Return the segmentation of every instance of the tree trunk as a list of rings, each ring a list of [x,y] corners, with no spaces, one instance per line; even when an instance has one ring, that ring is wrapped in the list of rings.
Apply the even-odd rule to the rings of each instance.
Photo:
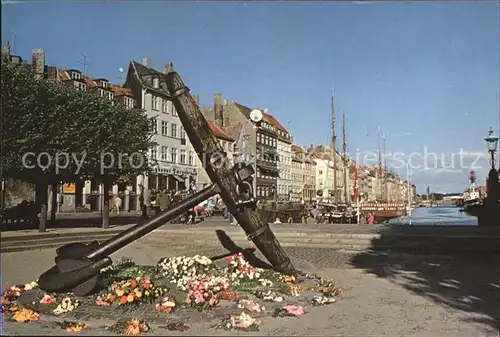
[[[42,204],[40,212],[39,227],[39,232],[46,232],[47,224],[47,204]]]
[[[45,180],[41,180],[36,183],[36,188],[35,203],[40,210],[39,225],[39,232],[46,232],[47,213],[48,191],[48,184]]]
[[[109,189],[110,185],[108,180],[104,178],[103,183],[103,200],[104,198],[102,205],[103,205],[102,212],[102,228],[105,229],[110,228],[109,204]]]
[[[57,199],[58,191],[58,184],[57,182],[53,182],[51,185],[52,198],[51,203],[51,214],[50,218],[52,222],[55,222],[56,218],[58,198]]]

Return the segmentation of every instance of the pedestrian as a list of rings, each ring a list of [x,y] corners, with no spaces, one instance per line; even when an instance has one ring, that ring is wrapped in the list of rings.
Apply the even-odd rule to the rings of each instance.
[[[122,203],[122,199],[118,196],[116,196],[114,202],[114,210],[115,208],[118,216],[119,214]]]
[[[369,223],[367,224],[373,225],[374,223],[374,216],[372,212],[370,212],[368,218],[367,222]]]
[[[164,190],[160,192],[159,196],[158,205],[161,212],[162,210],[162,212],[170,208],[171,206],[171,201],[167,191],[164,188]]]

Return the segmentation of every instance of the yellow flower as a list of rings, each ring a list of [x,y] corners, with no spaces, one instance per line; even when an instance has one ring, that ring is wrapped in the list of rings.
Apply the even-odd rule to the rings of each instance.
[[[135,293],[135,295],[139,298],[143,297],[142,296],[142,293],[138,290],[136,288]]]
[[[145,296],[149,296],[151,294],[149,290],[146,290],[144,293]]]
[[[175,302],[171,301],[167,301],[163,303],[163,306],[170,307],[175,307]]]
[[[127,301],[129,302],[133,302],[134,301],[134,297],[132,295],[128,295],[127,297]]]

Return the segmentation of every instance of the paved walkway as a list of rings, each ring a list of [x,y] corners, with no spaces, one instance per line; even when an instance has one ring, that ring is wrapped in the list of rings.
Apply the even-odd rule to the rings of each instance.
[[[334,278],[344,290],[344,296],[340,301],[328,307],[310,308],[308,314],[301,318],[265,319],[260,332],[243,334],[283,336],[288,335],[356,336],[384,336],[491,337],[498,336],[498,318],[500,314],[500,264],[498,258],[488,257],[473,259],[438,256],[419,257],[406,255],[392,255],[377,253],[341,253],[326,249],[290,247],[285,249],[297,267]],[[155,264],[162,256],[201,254],[212,256],[228,252],[220,248],[208,247],[193,247],[191,242],[156,240],[153,235],[142,239],[116,253],[112,258],[133,257],[138,264]],[[16,283],[24,283],[37,278],[39,274],[52,265],[54,250],[35,251],[6,254],[2,256],[2,287]],[[34,323],[7,323],[5,334],[22,334],[53,335],[60,334],[61,330],[54,328],[53,323],[57,318],[43,317],[41,321]],[[193,325],[191,330],[182,334],[195,335],[237,335],[211,330],[208,322]],[[88,319],[91,330],[85,331],[85,335],[106,335],[105,331],[98,327],[112,323],[105,320]],[[154,325],[156,335],[176,335]]]
[[[335,224],[293,224],[284,223],[280,224],[271,224],[272,231],[281,232],[287,232],[291,233],[299,231],[302,232],[315,232],[331,234],[379,234],[404,235],[432,235],[478,237],[500,237],[500,228],[483,228],[468,226],[399,226],[377,225]],[[195,225],[175,224],[165,224],[157,230],[164,231],[186,230],[201,231],[214,231],[217,229],[223,229],[230,232],[242,232],[241,227],[231,225],[228,221],[219,217],[209,218],[202,222]],[[77,233],[89,231],[109,231],[124,230],[132,226],[132,224],[126,225],[118,225],[112,226],[108,229],[96,228],[49,228],[46,233]],[[37,229],[27,229],[29,230],[8,231],[0,233],[3,238],[22,235],[40,235]]]

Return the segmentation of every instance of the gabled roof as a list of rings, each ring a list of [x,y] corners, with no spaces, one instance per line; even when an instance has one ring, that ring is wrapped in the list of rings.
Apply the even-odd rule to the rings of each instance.
[[[122,87],[124,86],[109,83],[108,86],[109,90],[113,92],[117,96],[127,96],[132,98],[134,97],[131,89]],[[95,79],[88,76],[82,75],[82,78],[86,85],[88,90],[99,86],[98,80],[105,80],[103,79]],[[63,82],[72,80],[71,75],[68,73],[71,71],[78,71],[81,75],[81,72],[75,69],[63,70],[65,69],[58,69],[60,78]]]
[[[264,115],[266,115],[270,122],[270,124],[274,125],[277,129],[286,133],[289,133],[287,129],[280,124],[280,122],[272,115],[266,112],[265,111]]]
[[[234,142],[235,139],[231,137],[223,130],[217,126],[214,122],[208,121],[208,123],[212,131],[216,137],[227,141]]]
[[[237,107],[240,112],[248,119],[250,118],[250,113],[253,109],[248,108],[248,107],[243,105],[236,102],[232,103]],[[275,126],[276,128],[276,126],[273,122],[274,118],[272,119],[269,117],[272,116],[259,109],[257,110],[260,110],[262,112],[263,118],[262,120],[267,123]]]
[[[136,76],[135,76],[143,88],[147,88],[149,90],[162,95],[171,96],[166,85],[166,74],[155,69],[146,67],[142,64],[135,61],[130,61],[130,67],[132,67]],[[153,79],[158,77],[159,81],[159,88],[155,88],[153,85]]]

